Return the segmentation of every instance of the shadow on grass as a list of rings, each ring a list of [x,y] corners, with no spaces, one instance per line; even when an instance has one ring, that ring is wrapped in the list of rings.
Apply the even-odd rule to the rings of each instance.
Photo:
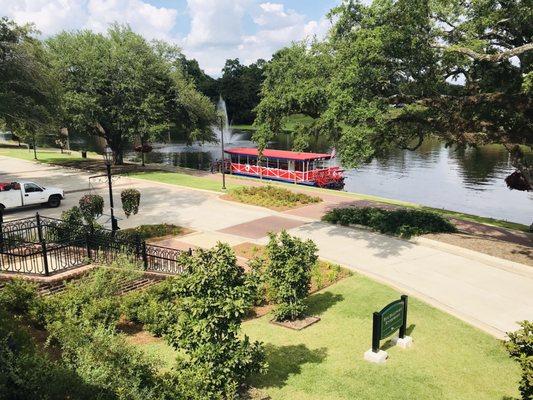
[[[288,378],[293,375],[297,375],[301,373],[302,365],[310,363],[320,363],[325,360],[327,353],[327,348],[321,348],[310,350],[303,344],[283,346],[275,346],[268,343],[265,347],[266,356],[269,365],[268,374],[256,377],[252,383],[253,387],[260,388],[275,387],[279,388],[285,386]]]
[[[330,291],[326,292],[315,294],[311,296],[307,299],[307,303],[309,307],[308,312],[309,315],[321,315],[331,307],[337,303],[344,300],[344,296],[340,294],[334,294]]]
[[[394,344],[392,340],[394,337],[385,342],[380,348],[381,350],[386,351],[391,348],[394,347]],[[412,324],[408,326],[406,330],[406,336],[411,336],[416,326],[415,324]]]

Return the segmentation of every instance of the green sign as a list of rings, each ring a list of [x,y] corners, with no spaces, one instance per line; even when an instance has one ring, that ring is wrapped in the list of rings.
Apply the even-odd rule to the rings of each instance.
[[[380,312],[381,316],[381,332],[380,339],[384,339],[391,335],[402,326],[403,322],[404,304],[403,300],[399,300],[388,305]]]
[[[372,344],[372,351],[376,353],[379,351],[379,341],[388,337],[398,330],[399,330],[399,337],[403,338],[406,332],[407,326],[407,314],[408,296],[402,295],[400,299],[391,303],[386,306],[379,312],[374,312],[373,317]]]

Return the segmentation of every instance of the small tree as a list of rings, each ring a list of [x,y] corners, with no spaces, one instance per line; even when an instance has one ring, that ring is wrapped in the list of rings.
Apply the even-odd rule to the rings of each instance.
[[[303,316],[307,308],[304,301],[310,291],[311,270],[317,261],[317,247],[312,240],[303,241],[298,238],[290,236],[287,232],[282,231],[279,236],[270,233],[270,240],[267,246],[267,250],[269,261],[267,269],[268,279],[273,298],[277,305],[274,314],[277,321],[294,320]]]
[[[138,212],[140,203],[141,193],[136,189],[126,189],[121,192],[122,208],[127,218],[132,214],[136,215]]]
[[[182,361],[175,380],[191,382],[191,387],[194,392],[193,398],[227,399],[233,398],[249,376],[254,373],[263,371],[266,367],[262,345],[257,342],[251,343],[246,335],[239,339],[239,331],[242,320],[250,306],[252,289],[247,286],[244,271],[236,262],[236,257],[228,245],[220,244],[210,250],[197,250],[193,256],[184,256],[183,261],[185,271],[181,278],[177,280],[174,289],[180,300],[177,305],[178,320],[174,330],[168,333],[167,338],[172,345],[178,349],[185,351],[187,358]]]
[[[523,400],[529,400],[533,399],[533,322],[529,321],[524,321],[520,323],[521,329],[517,331],[508,334],[509,340],[506,345],[511,357],[518,361],[522,369],[522,379],[519,388]]]
[[[89,225],[93,225],[96,218],[97,218],[103,214],[104,201],[102,196],[98,195],[92,195],[84,195],[79,201],[79,208],[85,220]]]

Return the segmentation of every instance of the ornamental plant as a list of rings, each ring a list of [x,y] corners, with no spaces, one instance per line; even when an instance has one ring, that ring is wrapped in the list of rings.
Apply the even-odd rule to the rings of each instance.
[[[311,279],[311,272],[318,259],[316,246],[312,240],[303,241],[296,237],[289,235],[286,231],[282,231],[278,236],[271,234],[267,248],[267,252],[269,261],[267,267],[267,277],[273,300],[277,305],[274,311],[276,321],[294,320],[303,317],[307,308],[303,301],[309,294]]]
[[[103,214],[104,200],[102,196],[93,194],[89,194],[83,196],[79,201],[79,208],[85,220],[89,225],[93,225],[96,218],[97,218]]]
[[[533,321],[524,321],[520,323],[521,329],[517,330],[516,332],[508,333],[509,339],[506,343],[506,347],[511,357],[519,363],[522,369],[522,379],[519,386],[519,389],[523,400],[529,400],[533,399]]]
[[[236,257],[228,245],[220,243],[210,250],[198,249],[192,256],[184,255],[182,259],[185,272],[174,282],[174,292],[180,300],[174,306],[172,311],[177,317],[177,324],[165,335],[171,345],[185,353],[185,357],[180,360],[177,381],[190,382],[194,394],[188,397],[203,399],[227,399],[234,398],[251,374],[264,371],[266,367],[263,345],[258,342],[250,342],[247,336],[239,334],[241,322],[249,309],[253,290],[248,286],[243,268],[237,265]]]
[[[138,212],[140,201],[141,196],[140,192],[136,189],[126,189],[121,192],[122,208],[127,218],[132,214],[136,215]]]

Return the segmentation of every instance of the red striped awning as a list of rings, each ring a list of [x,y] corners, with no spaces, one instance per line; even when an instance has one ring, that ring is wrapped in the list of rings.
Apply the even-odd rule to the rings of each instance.
[[[332,158],[331,154],[321,153],[295,152],[291,151],[281,150],[265,149],[262,154],[264,157],[277,159],[298,160],[303,161],[321,159],[328,159]],[[226,153],[235,155],[254,156],[258,156],[258,149],[254,148],[233,148],[225,150]]]

